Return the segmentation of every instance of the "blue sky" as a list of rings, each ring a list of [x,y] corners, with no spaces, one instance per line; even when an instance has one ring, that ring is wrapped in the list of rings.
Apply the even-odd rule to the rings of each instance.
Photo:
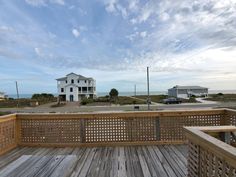
[[[121,91],[132,91],[136,83],[138,91],[146,91],[146,66],[150,66],[150,87],[151,91],[165,90],[175,85],[200,85],[208,87],[213,90],[220,89],[236,89],[236,0],[197,0],[193,1],[187,0],[156,0],[152,1],[130,0],[123,1],[119,0],[82,0],[78,1],[52,0],[0,0],[0,90],[10,94],[15,93],[14,81],[18,80],[20,93],[32,93],[47,92],[56,93],[56,78],[62,77],[71,72],[95,78],[97,82],[97,91],[104,92],[114,87]]]

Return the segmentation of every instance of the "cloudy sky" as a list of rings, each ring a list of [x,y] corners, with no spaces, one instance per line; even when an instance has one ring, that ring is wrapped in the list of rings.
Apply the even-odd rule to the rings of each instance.
[[[10,94],[15,93],[14,81],[18,80],[20,93],[50,92],[56,93],[56,79],[72,72],[83,75],[93,77],[97,80],[97,92],[107,91],[114,87],[121,91],[132,91],[136,83],[138,91],[146,91],[146,67],[150,65],[150,86],[152,91],[165,90],[175,85],[199,85],[208,87],[213,90],[220,89],[225,89],[229,90],[236,89],[236,0],[155,0],[151,1],[131,0],[76,0],[72,1],[58,0],[0,0],[0,91],[4,91]]]

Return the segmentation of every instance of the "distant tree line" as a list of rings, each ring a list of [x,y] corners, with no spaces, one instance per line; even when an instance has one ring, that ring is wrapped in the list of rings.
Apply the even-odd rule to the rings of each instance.
[[[53,94],[43,93],[39,94],[33,94],[31,99],[40,100],[45,100],[43,99],[49,100],[53,100],[55,98]]]

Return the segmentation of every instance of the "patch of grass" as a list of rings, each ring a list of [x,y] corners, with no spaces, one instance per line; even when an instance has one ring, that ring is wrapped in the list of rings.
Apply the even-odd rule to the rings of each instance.
[[[236,102],[236,94],[225,94],[220,93],[216,94],[210,94],[208,98],[204,99],[207,100],[213,101],[226,102]]]
[[[16,99],[8,99],[10,100],[6,100],[0,101],[0,108],[10,108],[17,107],[18,102],[19,103],[19,107],[27,107],[31,105],[32,100],[30,99],[18,99],[20,100]]]
[[[38,105],[40,105],[48,103],[57,101],[58,100],[54,97],[53,99],[38,99],[40,100],[34,99],[27,99],[23,98],[19,99],[15,99],[1,100],[0,103],[0,108],[13,108],[17,107],[18,102],[19,103],[19,107],[33,107],[37,106],[36,103],[37,101]]]
[[[53,107],[52,108],[58,107],[62,107],[66,105],[66,103],[56,103],[58,104],[54,104],[49,107]]]
[[[110,100],[108,94],[107,96],[99,97],[95,99],[94,98],[94,102],[109,102]]]
[[[0,112],[0,116],[11,114],[11,112]]]
[[[115,99],[117,100],[110,100],[109,97],[105,96],[106,97],[99,97],[95,99],[86,98],[81,101],[81,105],[97,106],[98,105],[110,105],[111,103],[114,104],[126,105],[133,104],[146,104],[146,102],[141,100],[137,100],[137,99],[124,96],[119,96]]]
[[[119,96],[115,103],[118,104],[122,105],[137,104],[146,104],[146,102],[141,100],[137,100],[137,99],[124,96]]]
[[[162,103],[162,100],[168,98],[168,95],[150,95],[151,101],[158,103]],[[147,95],[136,95],[138,96],[134,96],[137,98],[147,100]]]

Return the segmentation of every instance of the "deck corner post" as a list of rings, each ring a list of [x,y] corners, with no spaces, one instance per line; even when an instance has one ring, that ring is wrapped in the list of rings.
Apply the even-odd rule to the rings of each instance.
[[[16,114],[16,121],[15,119],[16,123],[15,132],[16,137],[15,135],[16,139],[16,145],[20,145],[21,143],[21,121],[18,117],[17,119],[18,116]]]

